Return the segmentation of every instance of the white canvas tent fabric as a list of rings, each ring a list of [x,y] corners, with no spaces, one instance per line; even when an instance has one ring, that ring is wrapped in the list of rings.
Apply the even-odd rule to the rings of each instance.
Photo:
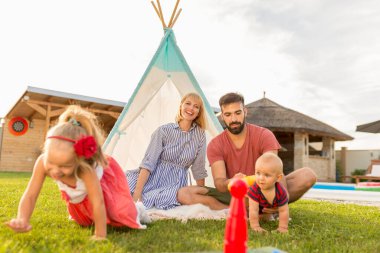
[[[181,97],[190,92],[197,92],[202,98],[204,103],[207,119],[206,139],[208,144],[209,140],[218,134],[223,130],[219,122],[200,87],[190,69],[176,43],[175,37],[172,29],[165,29],[165,34],[158,49],[129,101],[123,110],[108,137],[103,147],[106,154],[110,155],[117,160],[124,170],[136,169],[140,165],[153,132],[160,125],[175,121],[175,117],[179,107]],[[207,168],[209,177],[206,180],[206,185],[213,186],[212,177],[207,160],[205,166]]]

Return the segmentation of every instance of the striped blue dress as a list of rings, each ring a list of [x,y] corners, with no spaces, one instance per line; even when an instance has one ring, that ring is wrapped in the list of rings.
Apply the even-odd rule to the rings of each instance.
[[[188,132],[183,132],[177,123],[170,123],[160,126],[152,135],[151,140],[140,167],[150,170],[149,177],[143,189],[142,197],[142,201],[146,208],[171,209],[181,204],[177,200],[177,193],[180,188],[188,185],[188,170],[190,166],[195,180],[203,179],[207,177],[207,172],[205,166],[206,140],[205,131],[194,123]],[[133,194],[137,181],[139,173],[139,169],[127,171],[127,178],[132,195]]]

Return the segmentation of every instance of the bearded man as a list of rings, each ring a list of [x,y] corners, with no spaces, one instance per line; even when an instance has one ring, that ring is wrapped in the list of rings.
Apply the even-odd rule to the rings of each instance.
[[[276,154],[281,147],[273,133],[268,129],[252,124],[245,122],[247,114],[247,109],[244,104],[244,98],[241,94],[235,93],[228,93],[220,98],[219,103],[221,111],[221,117],[226,126],[225,130],[213,139],[212,139],[207,148],[207,156],[211,167],[215,188],[208,187],[190,186],[182,188],[178,191],[178,199],[181,204],[192,204],[201,203],[207,205],[212,209],[217,210],[228,208],[231,198],[228,189],[228,185],[232,179],[239,178],[255,174],[255,164],[257,159],[263,154],[269,152]],[[316,176],[314,172],[311,168],[300,168],[285,176],[280,182],[287,191],[289,200],[289,203],[296,201],[316,183]],[[266,209],[262,212],[273,213],[277,212],[277,209]]]

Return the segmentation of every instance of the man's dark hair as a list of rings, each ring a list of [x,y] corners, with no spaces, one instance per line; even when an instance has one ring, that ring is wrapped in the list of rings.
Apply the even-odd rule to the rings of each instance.
[[[239,94],[240,93],[236,93],[230,92],[232,93],[228,93],[222,96],[219,101],[220,108],[222,108],[223,105],[231,104],[232,103],[241,102],[244,107],[244,99],[243,95]]]

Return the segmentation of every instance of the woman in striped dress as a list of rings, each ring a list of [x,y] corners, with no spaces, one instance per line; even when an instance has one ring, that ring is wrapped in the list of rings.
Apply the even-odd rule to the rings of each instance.
[[[138,169],[127,172],[127,178],[134,201],[142,201],[146,208],[170,209],[180,205],[177,199],[177,193],[180,188],[188,185],[188,170],[190,166],[193,176],[198,186],[204,186],[205,180],[207,176],[207,172],[205,168],[205,162],[206,140],[204,128],[205,128],[205,119],[203,102],[200,96],[194,93],[189,93],[182,98],[176,118],[176,123],[171,123],[160,126],[152,135],[151,140],[141,164]]]

